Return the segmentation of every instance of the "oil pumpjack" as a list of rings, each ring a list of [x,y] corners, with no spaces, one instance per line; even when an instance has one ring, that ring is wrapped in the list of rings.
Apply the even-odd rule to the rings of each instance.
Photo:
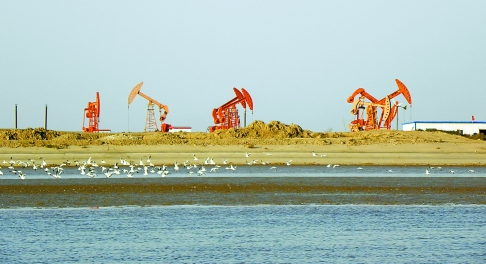
[[[100,99],[99,92],[96,92],[96,101],[94,102],[88,102],[88,106],[84,110],[83,124],[82,128],[84,132],[93,133],[99,132],[102,131],[112,131],[109,129],[99,129],[99,125],[100,119],[99,121],[100,113]],[[88,126],[85,126],[86,118],[88,119]]]
[[[144,132],[152,132],[159,131],[157,123],[154,112],[154,105],[158,105],[160,115],[159,119],[161,122],[160,132],[168,132],[171,127],[171,125],[164,123],[168,113],[169,113],[169,109],[167,105],[162,104],[145,94],[140,91],[144,82],[141,82],[133,88],[129,95],[128,100],[128,105],[130,105],[136,96],[137,94],[149,101],[148,102],[146,120]]]
[[[246,108],[248,104],[249,109],[253,111],[253,102],[251,97],[249,93],[243,88],[241,88],[241,91],[236,88],[232,88],[235,93],[236,97],[228,101],[228,102],[217,108],[213,109],[212,114],[214,121],[215,126],[211,126],[207,129],[211,132],[221,129],[227,129],[232,128],[236,129],[240,127],[240,120],[236,106],[240,103],[245,110],[244,115],[245,113],[245,127],[246,125]]]
[[[398,112],[398,107],[407,108],[401,106],[397,100],[392,106],[390,100],[401,94],[403,95],[411,107],[412,103],[412,99],[408,89],[400,80],[395,79],[398,89],[394,92],[386,96],[380,100],[378,100],[370,94],[366,92],[364,88],[358,88],[352,95],[348,97],[347,102],[353,104],[351,113],[357,117],[348,125],[351,131],[363,131],[378,129],[390,129],[392,123]],[[379,121],[377,121],[377,106],[382,109]],[[358,100],[353,99],[359,94]],[[366,112],[366,118],[363,116]]]

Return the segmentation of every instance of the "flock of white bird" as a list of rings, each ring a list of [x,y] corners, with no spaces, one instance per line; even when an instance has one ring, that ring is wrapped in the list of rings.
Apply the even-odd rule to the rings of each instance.
[[[128,161],[122,158],[117,162],[110,166],[103,160],[98,163],[90,157],[85,161],[73,161],[80,174],[92,178],[99,176],[99,174],[104,175],[107,179],[114,175],[119,175],[123,174],[130,178],[139,173],[145,176],[152,174],[157,174],[164,177],[171,173],[166,165],[157,166],[152,163],[150,155],[144,163],[144,158],[140,158],[138,163]],[[23,171],[30,168],[35,171],[42,170],[48,175],[56,179],[61,178],[65,166],[71,166],[73,162],[67,161],[55,166],[49,166],[45,160],[42,160],[41,164],[37,164],[35,160],[31,159],[27,161],[15,160],[11,157],[10,161],[3,160],[3,164],[7,164],[9,171],[17,176],[21,179],[26,179],[26,175]],[[200,176],[216,172],[223,167],[215,162],[213,158],[209,157],[200,162],[194,153],[192,163],[188,160],[182,163],[175,162],[173,166],[173,172],[179,172],[183,167],[191,177],[194,174]],[[231,163],[227,158],[222,161],[225,170],[234,171],[238,168]],[[260,160],[246,161],[247,165],[269,165],[271,162]],[[292,160],[285,161],[286,166],[291,166]],[[249,158],[252,153],[246,152],[244,157]],[[277,167],[273,165],[270,169],[276,171]],[[0,167],[0,175],[3,175],[2,167]],[[316,153],[312,152],[312,156],[317,157]],[[267,156],[271,156],[271,153],[266,153]],[[208,170],[206,167],[213,166]],[[323,158],[325,155],[321,155]]]
[[[101,174],[108,178],[114,175],[119,175],[123,174],[130,178],[139,173],[145,176],[152,174],[156,174],[164,177],[171,173],[166,165],[157,166],[152,163],[150,155],[145,163],[141,157],[138,163],[128,161],[122,158],[117,162],[110,166],[103,160],[98,163],[90,157],[85,161],[73,161],[80,174],[92,178],[99,176]],[[69,160],[57,166],[49,166],[45,160],[42,160],[41,164],[36,164],[35,160],[31,159],[27,161],[15,160],[11,157],[10,161],[3,161],[3,164],[7,164],[10,173],[17,174],[20,179],[26,179],[26,175],[22,170],[30,168],[35,171],[42,170],[48,175],[56,179],[60,179],[64,170],[63,166],[70,166],[71,162]],[[194,174],[200,176],[216,172],[223,167],[219,165],[210,156],[201,163],[194,153],[192,162],[187,160],[181,164],[176,161],[173,166],[173,172],[179,172],[183,167],[191,177]],[[230,163],[227,158],[222,161],[225,170],[235,171],[237,167]],[[252,160],[245,163],[248,165],[269,165],[271,162],[260,160]],[[434,170],[442,171],[442,167],[427,167],[424,174],[428,175]],[[326,157],[326,154],[318,154],[312,151],[312,157]],[[333,169],[340,166],[339,164],[328,164],[327,167]],[[288,166],[292,165],[292,159],[283,163]],[[246,152],[244,157],[249,158],[252,153]],[[270,170],[277,170],[277,166],[271,166]],[[208,171],[205,166],[213,166]],[[0,166],[0,176],[4,174]],[[476,173],[471,168],[468,173]],[[449,169],[449,173],[453,174],[456,172]],[[266,153],[267,156],[271,156],[271,153]],[[362,167],[358,167],[357,170],[362,170]],[[393,173],[391,169],[386,172]]]

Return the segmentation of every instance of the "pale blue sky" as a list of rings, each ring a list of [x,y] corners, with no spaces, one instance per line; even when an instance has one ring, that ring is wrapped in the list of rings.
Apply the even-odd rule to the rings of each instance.
[[[101,127],[115,131],[144,131],[147,100],[135,98],[128,112],[127,101],[130,90],[141,81],[145,82],[142,91],[170,108],[167,123],[177,126],[192,126],[194,131],[205,131],[213,122],[211,111],[234,97],[233,87],[248,89],[256,108],[247,120],[278,121],[288,124],[293,123],[314,131],[348,131],[347,125],[353,118],[347,98],[360,86],[379,99],[396,90],[395,78],[400,79],[411,91],[413,107],[399,113],[399,122],[415,120],[470,120],[473,114],[477,120],[486,120],[484,103],[486,63],[486,1],[48,1],[0,1],[0,89],[2,98],[0,128],[14,128],[14,105],[18,104],[18,128],[44,127],[44,105],[49,107],[48,129],[81,131],[84,109],[99,91],[101,99]],[[396,100],[406,103],[402,95]]]

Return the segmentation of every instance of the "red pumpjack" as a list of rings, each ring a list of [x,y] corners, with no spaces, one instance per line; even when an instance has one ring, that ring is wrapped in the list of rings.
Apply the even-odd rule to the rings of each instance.
[[[249,93],[242,87],[240,92],[237,88],[232,88],[237,96],[218,108],[213,109],[212,114],[214,121],[215,126],[211,126],[207,129],[211,132],[221,129],[228,129],[232,128],[237,129],[240,127],[240,120],[236,106],[240,103],[245,110],[244,115],[245,113],[245,127],[246,125],[246,110],[247,104],[249,109],[253,111],[253,102],[251,97]]]

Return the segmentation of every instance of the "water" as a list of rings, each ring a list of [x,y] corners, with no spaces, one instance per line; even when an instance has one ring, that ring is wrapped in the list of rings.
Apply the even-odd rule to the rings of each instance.
[[[187,169],[181,166],[179,171],[175,172],[173,167],[166,167],[169,174],[165,177],[325,177],[329,176],[336,177],[486,177],[486,167],[467,167],[463,166],[439,167],[429,169],[430,174],[425,174],[427,167],[421,166],[340,166],[336,167],[318,166],[276,166],[276,169],[271,169],[271,166],[254,166],[243,165],[236,166],[236,170],[228,170],[224,165],[214,172],[210,171],[215,166],[205,166],[206,171],[205,174],[199,176],[197,172],[200,168]],[[26,179],[54,179],[41,169],[35,170],[29,167],[27,168],[16,168],[26,174]],[[67,167],[62,170],[61,178],[72,179],[90,178],[88,175],[81,175],[79,168],[71,168]],[[148,172],[148,175],[144,175],[143,169],[139,167],[138,173],[133,173],[133,178],[161,178],[162,176],[156,173],[158,169],[154,167],[154,172]],[[18,175],[11,172],[4,168],[0,179],[19,179]],[[120,174],[112,174],[110,178],[127,178],[127,172],[123,172],[123,169],[130,169],[126,166],[120,168]],[[97,175],[95,178],[107,178],[99,166],[95,171]],[[49,172],[53,172],[51,168],[48,168]]]
[[[486,206],[467,205],[419,206],[391,206],[339,205],[317,206],[307,205],[303,206],[176,206],[148,207],[112,207],[97,209],[14,209],[0,210],[0,233],[0,262],[5,263],[67,263],[71,262],[94,263],[305,263],[486,263]]]
[[[486,263],[486,205],[440,203],[433,205],[366,205],[362,204],[318,205],[308,203],[303,205],[249,205],[227,206],[202,205],[150,206],[118,206],[94,208],[77,208],[21,207],[0,210],[0,263],[233,263]],[[371,166],[360,169],[356,166],[340,166],[335,168],[323,166],[280,166],[274,171],[268,166],[238,166],[235,171],[225,170],[223,166],[218,172],[193,177],[224,177],[227,182],[231,177],[245,179],[249,177],[276,177],[273,181],[295,177],[343,177],[363,177],[365,182],[390,177],[402,178],[407,177],[434,177],[434,181],[441,177],[486,177],[486,167],[448,167],[431,169],[430,175],[425,175],[425,167],[395,166],[391,167]],[[40,170],[34,171],[26,167],[27,180],[21,181],[16,174],[5,171],[0,181],[7,186],[18,179],[19,184],[34,184],[45,181],[64,182],[82,182],[90,177],[80,174],[76,168],[66,168],[61,179],[55,179]],[[111,176],[118,179],[107,179],[98,168],[98,176],[85,182],[136,181],[146,177],[158,181],[161,176],[154,173],[144,176],[140,173],[129,179],[123,174]],[[171,172],[167,177],[192,177],[183,169],[177,173],[168,168]]]

